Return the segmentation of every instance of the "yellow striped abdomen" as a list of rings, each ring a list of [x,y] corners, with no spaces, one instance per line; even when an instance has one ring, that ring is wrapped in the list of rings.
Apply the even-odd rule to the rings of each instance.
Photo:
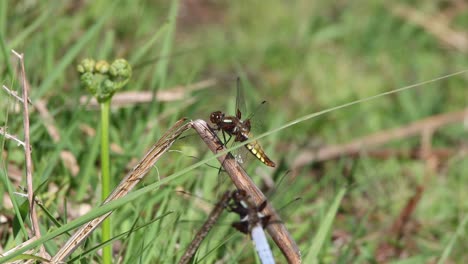
[[[265,153],[263,149],[258,142],[259,141],[255,141],[245,145],[248,150],[263,163],[268,166],[273,167],[277,166],[276,165]]]

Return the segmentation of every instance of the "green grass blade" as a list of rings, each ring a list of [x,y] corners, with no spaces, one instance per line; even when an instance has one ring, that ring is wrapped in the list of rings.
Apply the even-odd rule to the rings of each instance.
[[[162,59],[158,65],[156,72],[156,76],[158,77],[158,87],[165,87],[166,84],[167,68],[168,70],[169,60],[167,59],[171,52],[176,26],[177,16],[179,8],[179,1],[175,0],[172,3],[170,10],[168,27],[166,36],[163,42],[163,47],[160,55]]]
[[[82,253],[78,256],[69,260],[68,261],[68,262],[73,263],[81,258],[94,252],[105,246],[111,245],[114,241],[118,240],[124,237],[130,236],[132,233],[144,228],[158,221],[171,214],[172,214],[172,212],[168,212],[152,220],[151,221],[140,226],[134,226],[129,230],[117,235],[110,239],[93,247],[88,249],[84,252]]]
[[[47,10],[43,10],[41,13],[40,17],[34,20],[33,23],[29,24],[25,29],[18,34],[15,34],[15,36],[9,44],[9,47],[13,49],[17,49],[20,44],[24,42],[27,38],[38,30],[40,26],[46,23],[50,18],[57,10],[53,8],[53,5],[47,7]]]
[[[97,136],[92,139],[92,143],[84,162],[81,168],[80,172],[78,176],[80,180],[80,184],[77,191],[76,196],[76,200],[81,201],[87,192],[91,182],[91,176],[94,175],[94,165],[96,161],[98,154],[100,143],[99,145],[100,138]],[[96,135],[100,135],[101,131],[101,126],[100,124],[96,131]]]
[[[466,214],[463,220],[464,221],[461,221],[455,233],[451,239],[449,243],[445,248],[438,262],[436,263],[440,264],[447,263],[447,259],[451,252],[454,246],[457,239],[462,236],[465,229],[466,225],[468,221],[468,214]]]
[[[326,214],[325,218],[321,224],[315,237],[312,244],[309,249],[306,257],[303,263],[318,263],[318,256],[323,245],[329,234],[339,206],[346,192],[346,188],[342,188],[339,192],[334,201],[332,205]]]
[[[104,23],[110,16],[113,12],[115,5],[110,5],[107,13],[102,15],[98,21],[82,36],[74,46],[70,48],[64,56],[62,60],[57,64],[53,72],[50,73],[38,89],[36,93],[34,93],[34,97],[41,98],[44,94],[46,92],[53,87],[55,81],[64,75],[66,68],[70,66],[73,61],[82,49],[86,48],[86,44],[90,42],[94,36],[98,34]]]
[[[165,32],[166,34],[169,28],[170,28],[170,24],[166,23],[142,46],[137,50],[136,50],[134,54],[129,61],[132,65],[140,61],[147,53],[153,46],[162,36]]]

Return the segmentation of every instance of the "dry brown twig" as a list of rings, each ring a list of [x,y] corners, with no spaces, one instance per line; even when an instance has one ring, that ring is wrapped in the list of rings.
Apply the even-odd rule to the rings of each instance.
[[[348,155],[354,155],[376,147],[382,145],[391,141],[417,135],[422,135],[428,131],[434,131],[439,128],[448,124],[461,122],[467,118],[468,114],[468,107],[460,111],[442,114],[429,117],[412,123],[403,127],[393,129],[375,133],[352,141],[346,144],[326,146],[316,150],[307,150],[302,152],[297,155],[293,163],[293,168],[297,169],[312,162],[318,162],[337,158]],[[427,143],[426,141],[424,151],[428,151]]]
[[[216,85],[217,81],[214,79],[208,79],[203,81],[185,86],[178,86],[167,89],[157,91],[155,99],[159,101],[166,102],[174,101],[178,100],[187,99],[187,95],[191,92],[207,88]],[[114,95],[112,99],[112,107],[115,108],[124,107],[130,105],[145,103],[150,103],[153,99],[153,91],[130,91],[126,92],[121,92]],[[94,96],[90,101],[88,96],[82,96],[80,99],[80,105],[86,105],[92,108],[99,109],[99,105]]]
[[[396,4],[392,3],[393,4],[387,4],[390,10],[393,14],[409,21],[419,26],[420,26],[430,34],[437,38],[440,42],[461,52],[466,53],[468,50],[468,36],[466,32],[458,31],[454,30],[450,27],[449,22],[443,16],[429,15],[422,12],[407,5]]]
[[[16,92],[9,89],[7,86],[4,85],[2,86],[5,91],[17,100],[22,103],[24,103],[23,97],[22,99],[20,96],[18,96]],[[28,101],[30,104],[30,100],[28,97]]]
[[[366,157],[369,157],[383,160],[392,158],[415,159],[426,159],[427,155],[421,152],[423,152],[421,148],[401,149],[403,148],[383,148],[379,149],[375,149],[367,150],[365,152]],[[434,157],[440,160],[444,160],[459,153],[468,153],[468,147],[461,146],[461,147],[457,149],[445,148],[431,148],[429,157]],[[354,158],[358,158],[362,155],[359,153],[350,153],[349,156]]]
[[[16,143],[24,148],[25,147],[25,143],[22,141],[16,136],[9,134],[4,127],[0,127],[0,134],[4,136],[7,140],[8,139],[15,141]]]
[[[407,232],[406,228],[409,224],[412,216],[415,210],[417,205],[421,199],[424,190],[424,186],[417,186],[414,194],[407,202],[400,212],[399,216],[395,219],[385,238],[385,241],[381,241],[377,248],[375,258],[380,263],[386,263],[391,259],[399,256],[406,247],[401,247],[401,239],[405,236]]]
[[[29,89],[28,84],[26,80],[26,76],[24,64],[24,58],[23,54],[20,54],[13,50],[12,49],[12,53],[18,58],[20,62],[21,71],[22,90],[23,90],[22,96],[23,102],[23,116],[24,138],[24,146],[26,169],[26,186],[28,198],[30,218],[31,220],[33,237],[40,238],[41,236],[40,230],[39,223],[35,206],[34,192],[32,174],[33,168],[31,154],[30,134],[28,94]],[[43,245],[41,245],[40,250],[40,256],[46,259],[47,254]]]

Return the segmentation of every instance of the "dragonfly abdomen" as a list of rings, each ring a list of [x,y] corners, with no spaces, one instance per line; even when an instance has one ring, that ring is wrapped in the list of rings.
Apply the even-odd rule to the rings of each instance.
[[[259,143],[257,142],[259,141],[255,141],[245,145],[248,150],[263,163],[268,166],[273,167],[277,166],[276,165],[265,153],[263,149]]]
[[[259,223],[252,228],[251,235],[251,237],[255,245],[257,253],[258,253],[259,257],[261,260],[262,264],[274,264],[275,262],[271,249],[269,245],[264,231],[262,226]]]

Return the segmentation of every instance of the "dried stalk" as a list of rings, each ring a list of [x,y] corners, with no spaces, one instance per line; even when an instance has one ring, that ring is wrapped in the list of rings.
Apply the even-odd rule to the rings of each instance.
[[[20,62],[21,70],[22,92],[23,116],[24,140],[24,148],[26,168],[26,186],[29,206],[29,210],[32,227],[32,233],[34,238],[40,238],[41,236],[38,218],[35,205],[32,170],[33,170],[32,159],[31,155],[30,132],[28,93],[29,88],[28,84],[26,80],[26,76],[24,64],[24,58],[23,54],[20,54],[13,50],[12,51],[18,58]],[[42,257],[46,257],[46,253],[45,249],[43,245],[41,245],[40,250],[40,254]]]
[[[6,131],[6,127],[0,127],[0,135],[2,135],[7,139],[9,139],[14,141],[20,146],[25,147],[25,143],[22,141],[16,136],[10,134]]]

